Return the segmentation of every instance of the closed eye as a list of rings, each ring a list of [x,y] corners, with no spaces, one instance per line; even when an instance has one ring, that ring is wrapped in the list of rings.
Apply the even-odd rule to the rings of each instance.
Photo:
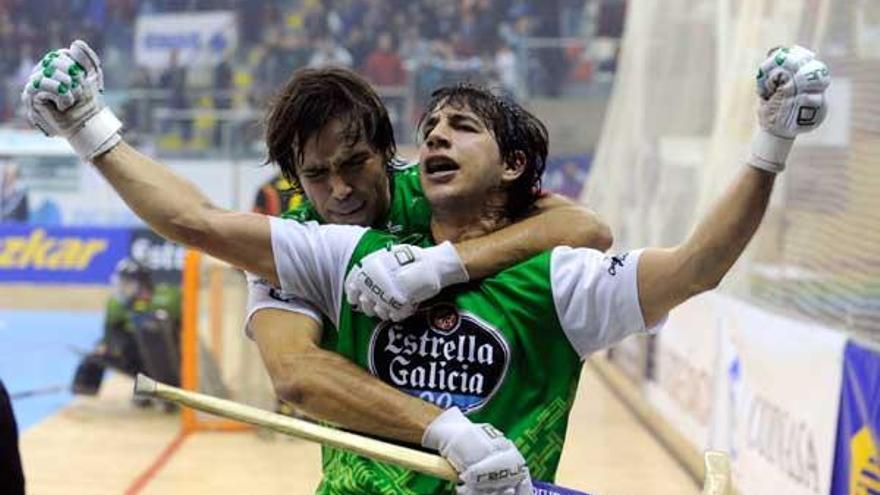
[[[301,175],[303,178],[311,180],[318,180],[326,176],[327,172],[326,169],[315,169],[311,170],[302,171]]]
[[[349,158],[343,162],[340,166],[341,169],[354,169],[359,168],[365,165],[369,159],[369,155],[365,153],[362,153]]]

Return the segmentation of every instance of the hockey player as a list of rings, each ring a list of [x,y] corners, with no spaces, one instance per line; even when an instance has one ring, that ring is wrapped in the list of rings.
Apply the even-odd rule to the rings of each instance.
[[[179,289],[166,284],[154,284],[150,270],[145,266],[127,257],[118,263],[113,274],[113,292],[107,302],[103,337],[94,350],[83,358],[76,371],[73,383],[74,394],[93,395],[98,394],[107,366],[132,376],[138,373],[145,373],[154,378],[179,384],[179,356],[180,296]],[[148,400],[135,399],[135,404],[141,406],[149,404]]]
[[[391,122],[379,96],[360,76],[348,70],[332,68],[298,70],[281,91],[267,120],[267,143],[270,161],[279,164],[295,190],[303,193],[307,200],[283,216],[297,220],[370,226],[403,236],[413,233],[425,234],[430,230],[430,210],[421,188],[417,167],[397,157]],[[588,246],[605,251],[611,244],[610,230],[592,212],[553,195],[545,195],[536,207],[520,216],[521,221],[488,236],[458,243],[454,249],[437,249],[436,258],[460,256],[470,278],[479,278],[499,271],[555,245]],[[287,354],[291,328],[311,327],[315,323],[322,324],[319,311],[294,301],[279,300],[277,290],[251,280],[249,331],[256,339],[267,362],[271,376],[276,383],[285,383],[297,371],[276,358]],[[313,319],[308,321],[291,314],[298,312]]]
[[[316,374],[290,385],[304,404],[349,416],[345,426],[438,449],[460,472],[459,493],[529,493],[530,483],[523,455],[535,477],[553,479],[582,358],[591,352],[661,323],[667,311],[690,297],[716,286],[744,248],[761,221],[777,172],[781,172],[795,136],[818,126],[825,114],[824,91],[829,81],[827,68],[805,49],[777,52],[765,62],[759,81],[761,127],[746,168],[686,241],[674,248],[650,248],[610,258],[588,249],[557,248],[492,277],[446,291],[402,323],[385,323],[356,311],[343,294],[344,278],[359,309],[398,318],[414,309],[405,306],[445,285],[438,273],[461,273],[461,266],[429,264],[428,246],[498,229],[520,208],[533,202],[546,134],[539,122],[515,104],[474,88],[453,88],[439,92],[425,121],[420,161],[421,181],[433,210],[430,239],[387,251],[394,236],[356,227],[300,224],[216,209],[190,184],[119,142],[119,124],[97,99],[98,59],[75,45],[65,59],[36,75],[25,101],[33,122],[49,132],[67,137],[82,156],[91,160],[136,212],[166,237],[186,242],[281,285],[285,292],[308,299],[337,324],[339,357],[334,378]],[[452,488],[442,482],[360,458],[336,456],[320,489],[321,493],[450,493]],[[445,412],[417,400],[408,414],[397,417],[382,416],[401,401],[394,388],[435,401]],[[75,57],[87,70],[77,95],[60,91]],[[342,401],[356,389],[361,402]],[[497,429],[471,421],[491,421]],[[370,369],[375,378],[356,372]],[[420,274],[405,276],[415,266]],[[42,76],[53,80],[43,87]]]

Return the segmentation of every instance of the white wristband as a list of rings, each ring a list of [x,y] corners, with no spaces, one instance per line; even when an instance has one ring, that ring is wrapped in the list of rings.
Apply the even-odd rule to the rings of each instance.
[[[114,147],[121,140],[120,131],[123,123],[113,114],[109,107],[105,107],[87,121],[82,127],[67,138],[69,142],[79,156],[87,160],[91,160]]]
[[[443,287],[468,282],[470,279],[466,269],[454,245],[450,241],[446,241],[436,246],[428,249],[433,249],[437,255],[435,261]]]
[[[751,155],[748,162],[751,166],[765,170],[774,173],[778,173],[783,171],[785,167],[785,163],[794,142],[794,138],[785,138],[774,135],[760,127],[753,140],[751,150]]]

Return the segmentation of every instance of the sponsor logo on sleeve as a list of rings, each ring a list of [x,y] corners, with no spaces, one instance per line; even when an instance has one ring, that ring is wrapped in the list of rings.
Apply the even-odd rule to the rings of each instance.
[[[286,294],[280,289],[274,286],[271,286],[267,281],[266,284],[269,288],[269,296],[273,299],[280,302],[286,303],[290,303],[298,298],[291,294]]]
[[[624,263],[629,254],[630,253],[624,253],[624,254],[605,258],[609,261],[609,265],[607,271],[611,276],[616,276],[619,268],[624,268]]]

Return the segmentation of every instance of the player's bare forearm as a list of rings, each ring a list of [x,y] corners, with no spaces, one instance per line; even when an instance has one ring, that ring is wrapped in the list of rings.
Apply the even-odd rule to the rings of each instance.
[[[466,240],[455,244],[456,249],[471,279],[480,279],[495,274],[556,246],[588,247],[604,251],[610,247],[613,241],[611,230],[599,217],[596,213],[582,206],[556,195],[551,195],[538,201],[538,213],[483,237]]]
[[[123,142],[94,159],[94,164],[133,211],[162,236],[198,249],[230,263],[265,277],[274,283],[278,283],[272,253],[270,229],[268,219],[260,215],[228,211],[215,207],[199,189],[161,164],[142,154],[127,144]]]
[[[650,326],[655,323],[674,307],[692,296],[716,287],[744,250],[760,224],[766,210],[776,175],[750,166],[746,166],[720,199],[699,223],[694,231],[684,243],[674,248],[662,249],[646,249],[639,262],[638,275],[639,298],[646,323]]]
[[[442,411],[434,405],[403,393],[386,384],[341,355],[320,348],[318,344],[322,330],[319,323],[305,315],[284,310],[264,309],[254,314],[250,326],[274,385],[278,397],[313,418],[333,423],[352,430],[419,445],[425,429]]]

